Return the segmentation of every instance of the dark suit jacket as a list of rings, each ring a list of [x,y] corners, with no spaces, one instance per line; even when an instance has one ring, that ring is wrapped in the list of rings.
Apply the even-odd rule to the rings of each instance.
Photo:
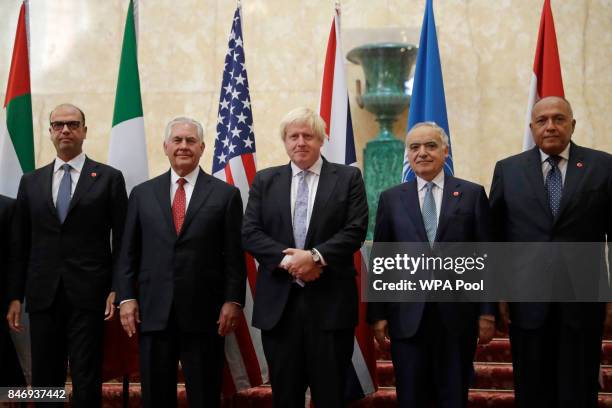
[[[316,248],[322,255],[326,263],[320,278],[304,286],[307,308],[322,329],[352,328],[357,324],[358,312],[357,306],[358,298],[353,260],[353,253],[359,249],[365,237],[367,227],[368,211],[364,185],[359,168],[330,163],[324,159],[304,248]],[[269,168],[257,173],[251,187],[243,228],[243,245],[259,262],[253,318],[253,325],[263,330],[273,329],[282,316],[292,284],[292,277],[286,270],[278,268],[283,256],[282,250],[295,247],[290,206],[291,166],[287,165]]]
[[[485,242],[490,240],[490,222],[489,209],[486,194],[482,186],[454,177],[445,176],[443,195],[435,242]],[[427,235],[421,213],[416,180],[399,185],[383,192],[379,200],[374,237],[374,242],[428,242]],[[407,338],[413,336],[418,330],[425,306],[424,302],[402,302],[400,303],[369,303],[368,308],[368,321],[373,322],[380,320],[389,320],[389,334],[391,338]],[[440,302],[438,306],[444,323],[450,331],[466,332],[476,330],[479,312],[494,314],[493,305],[489,304]]]
[[[6,296],[6,282],[7,278],[9,253],[11,232],[11,220],[13,213],[15,201],[14,199],[0,195],[0,316],[3,317],[6,312],[8,303]],[[1,326],[5,328],[5,323]]]
[[[200,169],[188,207],[180,234],[177,236],[173,220],[170,195],[170,171],[135,187],[131,193],[118,275],[118,300],[137,299],[139,303],[142,332],[162,330],[166,328],[170,314],[173,309],[179,329],[186,332],[216,332],[219,313],[224,302],[232,301],[244,305],[246,282],[244,254],[240,244],[240,232],[243,208],[239,190],[207,174]]]
[[[604,242],[612,235],[612,156],[606,153],[582,147],[571,143],[559,214],[554,219],[550,210],[545,189],[539,149],[535,148],[500,161],[496,164],[491,188],[490,201],[496,239],[500,241],[517,242]],[[545,321],[549,305],[545,303],[514,303],[510,305],[512,322],[524,328],[537,328]],[[575,304],[566,311],[577,325],[601,324],[603,305]],[[603,273],[603,253],[593,256],[585,256],[566,262],[579,262],[586,277]],[[543,273],[550,268],[550,256],[531,259],[526,264],[534,274]]]
[[[8,288],[8,300],[22,300],[25,292],[29,311],[43,310],[51,305],[61,280],[68,298],[74,306],[91,310],[104,310],[106,297],[111,289],[112,271],[118,257],[127,203],[127,198],[124,179],[121,172],[111,167],[86,158],[70,204],[69,211],[64,223],[60,223],[52,197],[53,163],[24,175],[20,182],[14,216],[15,239],[11,255],[11,264]]]

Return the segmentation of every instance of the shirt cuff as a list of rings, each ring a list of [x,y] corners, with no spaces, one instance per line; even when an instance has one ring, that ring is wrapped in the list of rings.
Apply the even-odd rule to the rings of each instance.
[[[327,266],[327,263],[326,263],[324,258],[320,252],[315,248],[312,249],[319,255],[319,257],[321,262],[321,266]]]
[[[122,300],[119,304],[119,306],[120,306],[125,303],[131,301],[136,301],[136,299],[124,299],[126,300]]]

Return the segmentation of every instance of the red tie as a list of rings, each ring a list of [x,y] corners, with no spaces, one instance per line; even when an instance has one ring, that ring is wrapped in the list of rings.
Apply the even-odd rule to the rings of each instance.
[[[186,209],[186,196],[184,188],[186,181],[184,178],[178,178],[177,182],[179,186],[175,194],[172,209],[174,223],[177,235],[179,235],[184,221]]]

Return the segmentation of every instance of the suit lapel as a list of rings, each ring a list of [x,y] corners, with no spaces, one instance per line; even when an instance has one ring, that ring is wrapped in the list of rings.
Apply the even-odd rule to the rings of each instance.
[[[290,247],[295,247],[295,244],[293,232],[293,224],[291,210],[291,193],[292,171],[290,162],[287,166],[283,166],[276,175],[279,179],[272,183],[274,194],[270,196],[274,196],[278,201],[278,207],[280,214],[280,224],[278,225],[289,226],[283,230],[287,235],[282,242],[288,242]]]
[[[200,208],[210,195],[212,191],[210,184],[213,177],[205,173],[200,167],[199,173],[190,199],[188,207],[186,210],[185,218],[180,235],[183,235],[186,230]]]
[[[328,163],[326,159],[323,158],[323,164],[321,170],[312,212],[308,228],[307,236],[305,242],[306,247],[309,247],[309,242],[315,232],[317,227],[320,224],[315,220],[322,219],[322,214],[337,182],[338,177],[335,168]]]
[[[98,175],[96,171],[95,171],[98,167],[98,163],[95,162],[86,157],[76,186],[75,191],[71,199],[69,208],[68,213],[77,205],[79,201],[87,192],[96,181],[98,179]]]
[[[533,194],[544,211],[550,218],[552,221],[552,212],[551,212],[546,193],[546,189],[544,183],[541,158],[539,149],[537,146],[533,148],[528,156],[526,165],[524,169],[526,177],[531,185]]]
[[[171,182],[170,171],[161,176],[157,178],[154,186],[154,190],[157,201],[160,207],[161,212],[169,230],[173,236],[176,236],[176,231],[172,217],[172,214],[170,198],[170,184]]]
[[[44,196],[48,206],[49,210],[54,217],[59,222],[55,205],[53,201],[52,188],[53,179],[54,161],[48,165],[41,169],[41,176],[38,181],[39,181],[39,185],[40,191],[44,192]]]
[[[462,197],[461,184],[457,179],[451,176],[445,176],[445,179],[440,214],[438,220],[438,224],[435,241],[440,241],[443,233],[452,215],[455,211]]]
[[[564,211],[568,208],[571,203],[571,200],[578,187],[583,180],[584,170],[584,157],[583,150],[578,146],[572,143],[570,149],[569,159],[567,165],[565,177],[565,181],[563,186],[562,195],[559,211],[556,220],[558,220]]]
[[[415,227],[417,235],[420,241],[428,242],[427,234],[425,228],[421,211],[417,188],[417,183],[415,179],[411,181],[403,184],[403,194],[401,194],[401,198],[406,209],[408,216]]]

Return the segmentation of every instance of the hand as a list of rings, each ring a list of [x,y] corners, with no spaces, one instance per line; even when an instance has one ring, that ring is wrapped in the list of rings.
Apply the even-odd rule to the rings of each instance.
[[[8,324],[11,330],[19,333],[23,332],[24,328],[20,325],[21,309],[21,302],[18,300],[12,300],[9,305],[7,314],[6,316]]]
[[[387,320],[380,320],[371,325],[372,331],[373,329],[374,336],[381,349],[387,349],[389,340],[388,333],[388,324]]]
[[[241,310],[240,306],[233,302],[225,302],[222,307],[220,313],[217,323],[219,325],[218,332],[219,336],[224,336],[234,331],[239,321]]]
[[[478,344],[487,344],[491,341],[495,334],[495,317],[492,315],[484,315],[479,318],[479,331]]]
[[[322,271],[321,267],[315,264],[310,251],[292,248],[289,248],[283,251],[283,253],[291,256],[291,257],[287,264],[289,273],[295,278],[303,281],[304,282],[310,282],[319,278]]]
[[[139,315],[139,308],[138,303],[135,299],[131,299],[124,302],[120,305],[120,319],[122,326],[124,330],[130,338],[136,333],[136,324],[141,323]]]
[[[111,291],[108,296],[106,302],[105,312],[105,316],[104,320],[106,321],[111,320],[114,316],[115,310],[114,303],[116,295],[116,292],[112,291]]]

